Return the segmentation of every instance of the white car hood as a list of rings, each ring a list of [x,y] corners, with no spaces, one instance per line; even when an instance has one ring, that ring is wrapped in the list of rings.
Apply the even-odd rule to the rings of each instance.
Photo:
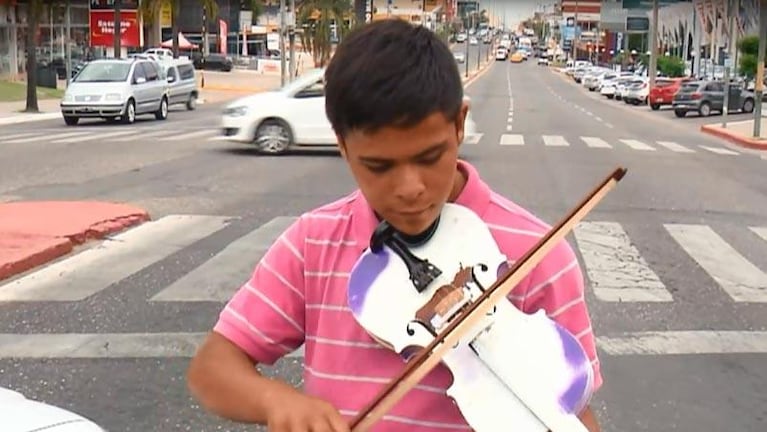
[[[259,93],[237,99],[230,103],[225,107],[229,108],[243,106],[250,106],[258,103],[262,103],[266,101],[277,99],[284,99],[285,95],[278,91],[269,91],[267,92]]]
[[[27,399],[24,395],[15,391],[0,387],[0,416],[3,432],[30,432],[42,430],[49,432],[105,432],[104,429],[84,417],[58,407]]]

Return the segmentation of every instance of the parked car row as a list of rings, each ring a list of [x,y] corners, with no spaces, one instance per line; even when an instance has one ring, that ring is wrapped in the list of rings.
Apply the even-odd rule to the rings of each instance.
[[[695,112],[702,116],[708,116],[715,112],[721,113],[724,107],[725,91],[725,84],[722,80],[708,79],[697,79],[689,77],[671,78],[659,74],[655,81],[655,85],[651,87],[644,70],[640,72],[619,72],[607,67],[593,66],[589,63],[582,63],[564,70],[574,81],[590,91],[597,92],[609,99],[620,100],[632,105],[647,105],[653,110],[658,110],[663,106],[671,106],[677,117],[684,117],[690,112]],[[749,113],[753,111],[756,97],[743,83],[733,80],[730,84],[728,104],[728,112],[740,112]]]
[[[195,110],[199,93],[194,64],[187,59],[160,58],[135,55],[128,58],[114,58],[93,60],[83,65],[70,81],[60,104],[61,113],[67,125],[77,125],[81,118],[100,118],[112,122],[120,121],[125,124],[132,124],[138,115],[153,115],[158,120],[166,120],[170,105],[183,105],[189,110]]]

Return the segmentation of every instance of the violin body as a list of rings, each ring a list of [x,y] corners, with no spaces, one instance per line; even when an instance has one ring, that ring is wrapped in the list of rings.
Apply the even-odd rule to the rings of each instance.
[[[452,373],[453,381],[446,393],[455,401],[467,423],[477,432],[496,432],[500,423],[521,432],[587,431],[577,416],[591,398],[594,378],[590,360],[577,339],[563,327],[547,317],[542,310],[532,314],[523,313],[507,300],[498,304],[441,359]],[[349,279],[348,292],[349,305],[356,319],[372,337],[401,355],[405,361],[434,340],[453,318],[475,300],[509,268],[508,259],[499,249],[485,223],[470,209],[454,204],[446,204],[430,238],[421,244],[408,245],[389,228],[375,234],[385,239],[374,239],[355,265]]]

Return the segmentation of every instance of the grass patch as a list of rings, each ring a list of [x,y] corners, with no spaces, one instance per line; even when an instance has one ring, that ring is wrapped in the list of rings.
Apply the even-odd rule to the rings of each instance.
[[[0,81],[0,102],[9,102],[26,101],[26,82],[20,82]],[[38,87],[37,90],[38,99],[44,99],[61,98],[64,93],[64,89],[49,89],[51,88]]]

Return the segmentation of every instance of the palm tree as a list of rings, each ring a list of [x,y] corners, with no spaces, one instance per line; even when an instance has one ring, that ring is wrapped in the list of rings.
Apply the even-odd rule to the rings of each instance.
[[[351,16],[351,0],[306,0],[302,4],[297,16],[297,24],[304,28],[301,34],[302,43],[306,50],[310,51],[313,55],[314,63],[317,67],[324,67],[329,61],[332,50],[332,25],[336,25],[338,38],[342,39],[351,30],[345,20]]]
[[[178,58],[179,44],[179,31],[178,18],[181,6],[181,0],[142,0],[139,6],[139,13],[147,23],[153,23],[164,5],[170,5],[171,13],[171,27],[173,38],[173,45],[172,50],[175,58]],[[215,17],[218,13],[218,5],[216,0],[199,0],[201,5],[206,11],[208,17]],[[261,2],[258,0],[248,0],[253,4]]]

